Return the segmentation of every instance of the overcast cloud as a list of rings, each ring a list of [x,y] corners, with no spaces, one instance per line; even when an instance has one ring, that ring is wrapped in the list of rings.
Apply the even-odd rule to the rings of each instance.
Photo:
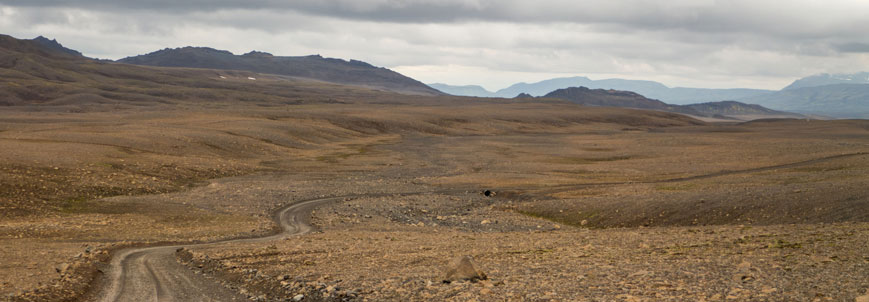
[[[671,86],[708,87],[744,87],[778,89],[797,78],[816,73],[846,73],[869,70],[868,0],[725,1],[703,0],[592,0],[588,1],[548,0],[334,0],[300,1],[159,0],[153,1],[103,0],[0,0],[0,32],[20,38],[50,37],[91,57],[115,59],[149,52],[168,47],[207,46],[242,53],[256,49],[279,55],[317,55],[357,59],[396,70],[421,81],[454,84],[480,84],[492,91],[520,81],[530,82],[558,76],[584,75],[596,79],[611,77],[656,80]]]

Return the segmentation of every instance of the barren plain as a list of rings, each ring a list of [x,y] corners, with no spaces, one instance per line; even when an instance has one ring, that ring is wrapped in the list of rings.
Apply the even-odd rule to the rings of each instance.
[[[330,104],[177,109],[169,107],[108,112],[74,113],[5,111],[1,123],[4,213],[2,222],[3,296],[12,300],[58,300],[95,297],[112,253],[123,247],[259,236],[275,231],[270,212],[295,201],[327,196],[348,196],[314,210],[312,222],[319,232],[274,242],[240,243],[190,248],[186,263],[229,289],[260,300],[306,299],[632,301],[655,300],[852,301],[869,289],[869,221],[867,178],[869,167],[869,122],[776,120],[734,124],[707,124],[674,114],[562,104],[491,101],[462,103],[422,101],[416,104]],[[480,282],[441,283],[446,263],[462,255],[471,255],[490,278]],[[484,189],[497,193],[491,198],[481,194]]]
[[[178,266],[183,277],[226,300],[513,301],[867,301],[869,283],[869,122],[862,120],[760,120],[742,123],[709,123],[673,113],[576,105],[549,99],[522,100],[415,96],[275,76],[225,71],[141,67],[67,59],[50,60],[19,55],[3,71],[1,96],[10,99],[0,114],[0,298],[12,301],[69,301],[106,299],[106,292],[124,276],[113,263],[137,247],[178,246],[177,252],[162,255],[150,276],[162,275],[161,268]],[[294,212],[295,227],[311,225],[314,233],[264,240],[193,245],[236,238],[257,238],[280,233],[275,213],[302,201],[321,200],[310,212]],[[488,279],[443,283],[449,261],[470,255]],[[117,298],[122,301],[158,299],[206,300],[176,288],[142,284],[142,296]]]

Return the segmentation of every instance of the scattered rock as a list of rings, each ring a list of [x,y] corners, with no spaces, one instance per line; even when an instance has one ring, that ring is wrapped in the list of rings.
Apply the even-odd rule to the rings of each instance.
[[[775,288],[764,286],[761,291],[764,294],[770,294],[774,293],[779,289]],[[865,301],[868,302],[869,302],[869,301]]]
[[[65,274],[70,267],[70,264],[68,263],[63,263],[61,264],[60,264],[55,268],[57,272],[61,274]]]
[[[448,267],[445,278],[442,282],[447,283],[463,280],[474,282],[487,279],[487,275],[478,268],[471,256],[461,256],[453,261]]]
[[[299,294],[293,297],[293,301],[302,301],[300,300],[304,299],[304,295],[303,294]]]
[[[188,262],[192,261],[193,257],[192,253],[187,249],[186,249],[182,247],[175,250],[175,257],[183,262]]]

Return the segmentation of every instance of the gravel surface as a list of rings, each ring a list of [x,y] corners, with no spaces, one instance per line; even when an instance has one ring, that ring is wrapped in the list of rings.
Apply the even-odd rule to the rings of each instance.
[[[192,250],[191,263],[201,271],[228,277],[226,282],[255,298],[276,301],[302,295],[309,298],[408,301],[448,300],[453,301],[845,301],[853,301],[869,287],[869,223],[756,226],[725,226],[588,229],[571,227],[495,209],[492,205],[509,201],[482,197],[478,194],[419,194],[415,195],[352,199],[317,208],[313,221],[323,232],[268,244],[243,244]],[[461,256],[472,256],[489,278],[483,281],[443,283],[448,263]]]

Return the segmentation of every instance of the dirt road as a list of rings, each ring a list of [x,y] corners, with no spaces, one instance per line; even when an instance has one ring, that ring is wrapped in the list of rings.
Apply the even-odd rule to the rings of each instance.
[[[119,252],[110,264],[106,286],[98,297],[98,301],[249,301],[247,297],[223,286],[218,282],[196,273],[176,261],[174,253],[179,248],[199,247],[242,242],[268,242],[311,232],[313,229],[309,222],[311,211],[322,204],[351,198],[384,196],[390,194],[361,194],[357,195],[313,199],[295,203],[276,212],[275,220],[280,224],[282,232],[272,236],[257,238],[229,240],[199,244],[165,246],[130,249]],[[724,171],[697,176],[649,182],[650,183],[666,183],[744,173],[750,173],[780,168],[787,168],[841,158],[866,155],[863,152],[831,156],[794,163],[732,171]],[[577,184],[568,187],[603,185],[621,185],[626,183],[615,183],[611,184]],[[452,190],[439,193],[455,193],[460,191]],[[555,190],[566,188],[556,187]]]
[[[219,283],[197,274],[176,261],[174,254],[177,249],[195,245],[175,245],[132,249],[121,251],[113,260],[108,271],[109,276],[106,287],[98,297],[98,301],[247,301],[247,297],[222,286]],[[260,242],[278,240],[288,237],[307,233],[313,230],[309,222],[311,210],[321,204],[339,200],[346,197],[331,197],[304,201],[293,204],[278,211],[275,217],[282,229],[281,233],[267,237],[231,240],[200,244],[195,246],[224,244],[234,242]]]

